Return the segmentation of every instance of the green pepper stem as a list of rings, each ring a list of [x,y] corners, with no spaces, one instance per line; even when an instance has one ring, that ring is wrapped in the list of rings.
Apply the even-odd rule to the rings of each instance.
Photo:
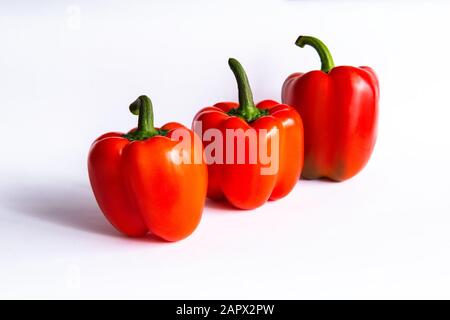
[[[314,37],[308,36],[299,36],[295,44],[303,49],[306,44],[312,47],[318,52],[321,62],[321,71],[327,73],[331,71],[334,67],[334,62],[331,54],[329,50],[325,44],[320,40]]]
[[[236,109],[237,114],[249,122],[254,120],[260,116],[260,110],[256,107],[254,102],[252,93],[246,73],[239,61],[233,58],[229,58],[228,63],[230,67],[233,72],[237,82],[239,95],[239,108]]]
[[[154,118],[152,102],[148,96],[140,95],[134,102],[130,104],[129,109],[131,113],[138,116],[138,125],[137,130],[125,135],[128,139],[133,140],[143,140],[158,134],[158,130],[154,126]]]

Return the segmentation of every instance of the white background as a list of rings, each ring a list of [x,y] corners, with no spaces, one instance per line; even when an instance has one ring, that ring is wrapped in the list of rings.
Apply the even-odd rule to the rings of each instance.
[[[175,1],[71,1],[3,1],[0,5],[0,155],[0,298],[339,298],[450,298],[450,152],[449,57],[450,3],[445,1]],[[221,100],[237,100],[236,84],[226,61],[231,56],[238,58],[246,68],[257,100],[268,98],[280,99],[280,88],[286,76],[295,71],[308,71],[319,67],[319,58],[312,49],[298,49],[293,43],[299,34],[316,35],[329,45],[336,64],[369,65],[377,71],[381,84],[379,138],[370,163],[358,176],[346,182],[300,181],[290,196],[252,211],[237,211],[208,201],[201,224],[192,236],[178,243],[163,243],[150,237],[132,240],[121,236],[105,221],[94,200],[87,177],[86,160],[91,141],[106,131],[127,130],[137,123],[126,107],[141,93],[152,96],[158,125],[175,120],[189,125],[197,110]]]

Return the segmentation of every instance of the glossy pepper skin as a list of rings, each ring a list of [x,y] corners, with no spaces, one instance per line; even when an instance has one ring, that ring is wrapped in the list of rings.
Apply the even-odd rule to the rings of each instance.
[[[153,127],[153,112],[150,98],[142,96],[129,106],[131,112],[139,115],[139,127],[126,134],[113,132],[102,135],[93,143],[88,156],[88,168],[91,185],[98,204],[105,216],[117,230],[128,236],[136,237],[143,236],[149,232],[167,241],[175,241],[183,239],[192,233],[199,223],[206,198],[207,180],[207,169],[205,163],[183,163],[180,158],[182,153],[187,153],[192,159],[196,153],[202,155],[201,141],[196,144],[192,143],[190,149],[177,147],[179,140],[172,138],[177,129],[183,130],[193,139],[199,139],[192,131],[177,123],[169,123],[158,129]]]
[[[237,152],[235,147],[233,163],[208,163],[208,173],[209,179],[207,197],[217,200],[224,198],[235,207],[242,209],[252,209],[260,206],[268,200],[277,200],[287,195],[297,183],[300,176],[303,164],[303,128],[302,121],[298,113],[290,106],[270,100],[263,100],[255,106],[247,77],[244,70],[238,61],[231,58],[229,64],[238,82],[239,96],[239,103],[229,102],[222,102],[200,110],[195,117],[193,123],[194,130],[203,137],[206,131],[212,128],[217,129],[226,137],[226,131],[240,129],[246,130],[250,128],[267,130],[268,134],[258,138],[257,149],[263,144],[270,145],[270,139],[278,139],[278,169],[276,173],[268,174],[262,174],[261,169],[266,166],[258,159],[257,163],[250,162],[249,153],[254,151],[247,139],[245,146],[245,163],[238,163],[236,158]],[[203,143],[206,151],[211,141],[203,139]],[[201,122],[201,129],[194,127]],[[223,143],[224,149],[227,142],[225,137]]]
[[[304,166],[302,176],[307,179],[326,178],[336,181],[343,181],[356,175],[368,162],[375,144],[377,133],[378,103],[379,97],[379,85],[377,77],[370,67],[334,66],[332,57],[326,46],[319,39],[307,36],[300,36],[295,43],[302,48],[306,45],[312,46],[319,54],[322,64],[321,70],[313,71],[306,73],[295,73],[289,76],[284,83],[282,90],[282,101],[296,108],[303,119],[305,144]]]

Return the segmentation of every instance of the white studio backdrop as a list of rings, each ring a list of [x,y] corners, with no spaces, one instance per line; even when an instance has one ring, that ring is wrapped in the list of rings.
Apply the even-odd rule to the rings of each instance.
[[[0,134],[2,143],[0,165],[0,298],[158,298],[165,299],[230,298],[266,299],[283,298],[450,298],[450,221],[449,178],[450,144],[448,82],[450,46],[447,40],[450,6],[447,1],[173,1],[0,1]],[[149,238],[134,240],[121,237],[105,220],[96,205],[87,178],[86,158],[92,140],[106,131],[128,131],[138,120],[128,112],[128,106],[139,94],[148,94],[154,102],[156,125],[176,121],[189,125],[198,109],[220,101],[237,100],[236,82],[226,62],[230,56],[239,59],[246,69],[257,101],[268,98],[280,100],[281,85],[289,73],[319,68],[319,58],[311,48],[297,48],[293,43],[299,34],[319,36],[329,47],[337,65],[370,65],[380,78],[381,92],[378,142],[369,165],[356,177],[343,183],[300,181],[294,191],[285,198],[249,212],[232,210],[208,201],[201,224],[190,238],[170,245]]]

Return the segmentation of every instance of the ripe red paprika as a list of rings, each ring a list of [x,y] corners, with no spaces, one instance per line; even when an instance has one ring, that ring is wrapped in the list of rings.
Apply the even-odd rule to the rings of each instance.
[[[243,209],[252,209],[258,207],[268,200],[275,200],[286,196],[298,182],[303,164],[303,130],[302,121],[298,113],[290,106],[270,100],[265,100],[255,105],[250,87],[245,71],[238,61],[231,58],[228,63],[236,78],[239,92],[239,103],[229,102],[218,103],[211,107],[204,108],[198,112],[193,121],[193,128],[201,136],[204,145],[209,177],[207,196],[212,199],[220,199],[224,198],[235,207]],[[223,150],[223,158],[217,161],[215,150],[208,152],[213,144]],[[265,147],[273,162],[269,163],[260,157],[255,157],[255,153],[260,155]],[[223,139],[218,142],[219,136],[212,140],[208,134],[212,129],[220,132]],[[275,163],[276,169],[270,170]],[[242,143],[239,150],[239,138]]]
[[[284,83],[282,90],[282,102],[291,105],[300,113],[303,121],[305,144],[304,166],[302,176],[307,179],[326,178],[337,181],[349,179],[358,173],[367,163],[375,145],[377,130],[379,90],[379,83],[373,70],[369,67],[335,66],[331,54],[323,42],[316,38],[307,36],[300,36],[295,44],[303,48],[306,45],[312,46],[319,54],[322,65],[320,71],[313,71],[306,73],[295,73],[289,76]]]
[[[190,235],[199,224],[206,196],[207,180],[207,168],[203,161],[195,162],[194,157],[202,159],[202,145],[194,132],[177,123],[169,123],[158,129],[153,126],[153,109],[150,99],[146,96],[141,96],[130,105],[130,111],[139,116],[138,127],[126,134],[113,132],[102,135],[94,141],[88,156],[88,166],[90,182],[97,201],[106,218],[121,232],[129,236],[143,236],[149,232],[167,241],[177,241]],[[182,130],[193,142],[196,138],[198,143],[189,143],[189,148],[183,147],[175,137],[177,130]],[[189,157],[189,162],[183,161],[184,156]]]

